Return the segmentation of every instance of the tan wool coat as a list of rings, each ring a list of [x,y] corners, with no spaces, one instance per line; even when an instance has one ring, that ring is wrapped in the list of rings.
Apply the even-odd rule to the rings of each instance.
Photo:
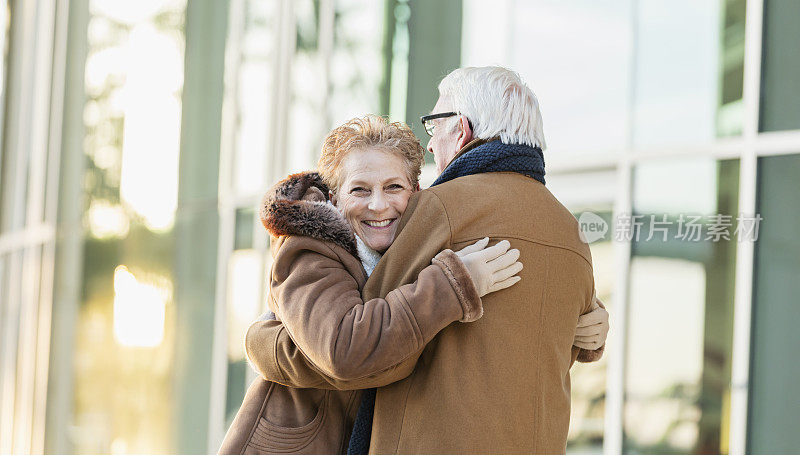
[[[390,359],[403,358],[431,340],[436,333],[452,322],[474,320],[481,312],[481,301],[465,267],[452,251],[443,251],[419,273],[414,282],[401,286],[381,298],[362,300],[361,293],[367,277],[357,254],[352,230],[336,209],[323,200],[327,190],[315,172],[291,176],[277,185],[265,199],[262,218],[267,229],[277,237],[273,246],[274,259],[270,277],[269,306],[281,320],[262,320],[252,326],[248,334],[248,355],[254,366],[260,366],[264,354],[277,348],[274,339],[288,338],[293,351],[287,354],[285,366],[295,363],[291,359],[306,352],[315,368],[303,376],[313,378],[319,375],[348,378],[355,369],[382,370],[395,363]],[[346,452],[361,393],[356,390],[340,391],[321,380],[300,384],[287,379],[297,373],[288,368],[287,378],[276,374],[268,381],[259,379],[252,384],[226,436],[219,453],[245,455],[283,453],[300,454],[338,454]],[[383,335],[374,338],[376,331]]]
[[[366,312],[370,328],[353,333],[351,320],[335,313],[328,316],[320,310],[303,312],[298,318],[288,314],[282,323],[256,322],[247,333],[246,346],[250,360],[263,376],[291,386],[348,390],[377,387],[370,454],[489,454],[564,454],[570,413],[570,368],[576,359],[590,362],[602,356],[603,348],[590,352],[572,346],[578,317],[592,308],[594,286],[590,251],[579,237],[577,221],[540,182],[516,173],[504,172],[461,177],[413,195],[400,222],[400,232],[362,289],[363,300],[389,298],[396,288],[414,282],[442,249],[457,250],[487,235],[495,241],[507,239],[521,251],[522,281],[511,288],[484,296],[486,314],[472,324],[441,324],[448,319],[433,317],[441,310],[414,306],[398,295],[399,306],[387,306],[379,314]],[[271,291],[285,299],[296,294],[297,285],[290,280],[276,281],[274,273]],[[479,144],[478,140],[460,152]],[[479,317],[483,307],[475,307]]]

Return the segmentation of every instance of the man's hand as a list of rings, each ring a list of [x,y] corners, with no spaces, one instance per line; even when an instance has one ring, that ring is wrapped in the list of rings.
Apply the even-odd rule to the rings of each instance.
[[[490,239],[487,237],[473,244],[466,247],[456,253],[467,269],[478,293],[481,297],[489,293],[510,287],[522,279],[516,275],[523,268],[522,263],[518,262],[520,252],[516,249],[509,250],[510,244],[506,239],[491,247],[486,248]]]
[[[573,345],[587,350],[595,350],[604,345],[606,340],[609,329],[609,315],[601,301],[595,298],[590,312],[580,316],[579,318]]]

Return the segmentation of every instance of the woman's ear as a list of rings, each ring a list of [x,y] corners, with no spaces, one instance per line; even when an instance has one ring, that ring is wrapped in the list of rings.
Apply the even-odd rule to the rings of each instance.
[[[337,206],[337,198],[335,194],[331,191],[329,191],[329,199],[334,206]]]
[[[413,190],[415,192],[419,191],[420,190],[420,186],[419,182],[417,182],[414,187]]]

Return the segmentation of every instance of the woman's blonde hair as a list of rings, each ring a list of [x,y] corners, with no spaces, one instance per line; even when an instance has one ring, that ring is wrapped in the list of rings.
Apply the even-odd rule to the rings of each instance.
[[[418,182],[424,160],[424,149],[408,125],[402,122],[390,122],[385,118],[372,114],[352,119],[332,130],[324,140],[320,157],[318,163],[318,170],[323,180],[332,192],[336,192],[342,182],[340,164],[351,151],[367,148],[379,148],[391,153],[395,153],[403,159],[409,181],[415,190],[418,186]]]

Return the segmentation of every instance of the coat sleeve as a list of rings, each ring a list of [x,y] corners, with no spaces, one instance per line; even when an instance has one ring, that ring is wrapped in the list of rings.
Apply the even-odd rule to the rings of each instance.
[[[446,250],[425,259],[426,264],[409,283],[397,286],[384,296],[362,299],[356,279],[347,271],[340,256],[344,251],[317,240],[305,237],[292,237],[284,242],[273,263],[270,298],[280,321],[258,321],[251,326],[246,337],[246,349],[250,362],[267,379],[296,387],[355,389],[385,385],[410,375],[421,349],[439,331],[453,321],[473,321],[482,314],[482,304],[465,267],[452,251]]]
[[[330,372],[316,365],[298,348],[297,344],[289,335],[281,321],[277,320],[258,321],[251,325],[246,336],[248,362],[265,379],[291,387],[342,390],[352,390],[375,387],[381,387],[392,382],[385,379],[385,375],[377,374],[355,379],[342,379],[332,376]],[[395,368],[396,374],[403,375],[399,368]],[[404,377],[410,374],[410,370],[404,373]]]

